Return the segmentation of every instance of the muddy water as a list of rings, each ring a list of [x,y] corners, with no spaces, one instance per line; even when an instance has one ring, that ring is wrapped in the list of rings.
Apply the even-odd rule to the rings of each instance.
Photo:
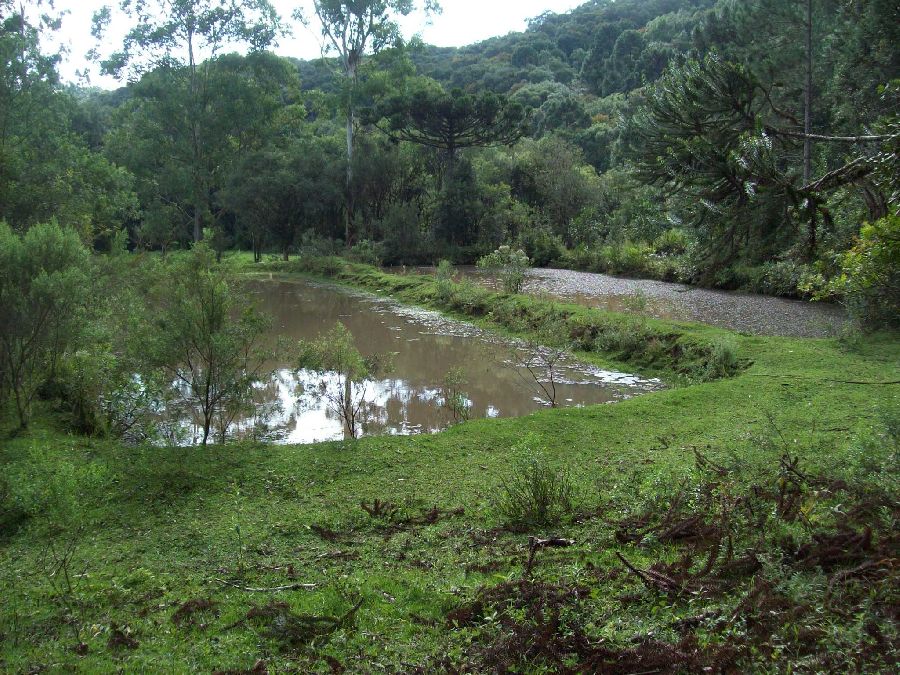
[[[249,281],[245,288],[261,308],[274,317],[273,337],[293,339],[314,338],[331,329],[338,320],[351,330],[363,355],[395,353],[394,368],[389,377],[366,384],[364,393],[368,413],[364,434],[405,434],[435,432],[447,427],[453,418],[442,404],[442,383],[449,368],[460,368],[469,384],[463,387],[469,401],[471,418],[523,416],[546,407],[540,390],[526,370],[514,366],[524,347],[487,334],[473,326],[444,319],[440,315],[399,305],[394,302],[332,286],[303,281]],[[275,378],[257,387],[256,402],[271,409],[266,421],[271,430],[271,440],[288,444],[342,439],[345,431],[339,418],[317,392],[324,381],[326,388],[337,384],[331,376],[305,371],[295,372],[292,362],[275,363]],[[591,367],[567,360],[556,377],[561,383],[557,402],[564,407],[615,402],[660,387],[660,382]],[[238,429],[245,432],[261,419],[242,419]]]
[[[705,323],[755,335],[798,337],[826,337],[838,334],[848,318],[840,307],[825,303],[813,303],[754,294],[703,289],[686,285],[649,280],[630,279],[601,274],[539,268],[528,270],[524,292],[537,295],[544,294],[568,301],[608,310],[640,313],[659,318]],[[496,288],[496,282],[490,274],[473,267],[460,267],[458,273]],[[430,272],[432,268],[417,268],[422,272]]]

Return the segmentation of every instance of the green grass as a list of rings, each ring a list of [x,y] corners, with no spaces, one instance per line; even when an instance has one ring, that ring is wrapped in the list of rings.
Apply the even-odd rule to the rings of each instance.
[[[126,448],[114,442],[70,435],[47,403],[31,430],[0,445],[0,671],[209,672],[219,669],[249,669],[262,659],[271,672],[330,672],[337,662],[350,671],[499,669],[490,647],[527,654],[519,639],[540,622],[524,596],[546,584],[585,589],[582,599],[562,605],[555,635],[578,634],[623,653],[641,643],[682,641],[678,618],[706,616],[690,633],[703,654],[733,642],[743,671],[817,670],[887,672],[896,661],[897,627],[886,608],[896,603],[896,575],[851,576],[825,599],[835,569],[789,564],[780,541],[790,538],[798,547],[833,529],[855,502],[869,504],[875,551],[894,544],[897,495],[898,386],[846,383],[900,381],[900,349],[894,335],[871,336],[850,350],[836,341],[749,337],[700,326],[647,322],[654,329],[697,344],[728,340],[744,367],[734,376],[706,381],[670,358],[646,364],[683,385],[612,405],[547,411],[519,419],[470,421],[439,435],[285,447],[249,444],[193,449]],[[688,507],[699,510],[706,496],[751,495],[751,486],[779,486],[779,459],[798,456],[803,473],[846,482],[847,489],[805,481],[799,521],[774,521],[762,532],[735,527],[735,551],[759,545],[763,568],[726,589],[669,595],[625,572],[617,551],[640,569],[678,559],[688,548],[650,538],[641,543],[620,543],[617,523],[654,503],[659,517],[685,485]],[[572,479],[577,513],[549,531],[505,530],[495,507],[498,490],[516,462],[537,450]],[[340,280],[437,307],[427,281],[385,275],[357,265]],[[773,596],[805,610],[779,609],[777,624],[768,626],[747,600],[757,584],[772,580]],[[518,586],[528,554],[528,535],[572,537],[575,546],[537,552],[531,579]],[[531,639],[525,671],[562,668],[540,649],[542,639]],[[180,605],[200,598],[214,601],[215,609],[193,615],[194,624],[172,621]],[[712,479],[696,466],[694,447],[730,471]],[[314,589],[255,594],[221,582],[259,589],[310,582]],[[636,366],[646,357],[591,352],[583,356]],[[345,619],[308,632],[301,614]],[[113,627],[133,637],[133,649],[109,644]],[[360,507],[377,499],[394,505],[375,518]],[[483,586],[511,592],[510,598],[484,600]],[[248,611],[273,601],[286,604],[248,618]],[[431,524],[421,516],[434,506],[447,512]],[[526,319],[547,308],[537,303],[526,310]],[[313,529],[338,533],[331,542]],[[60,569],[72,541],[70,561]]]

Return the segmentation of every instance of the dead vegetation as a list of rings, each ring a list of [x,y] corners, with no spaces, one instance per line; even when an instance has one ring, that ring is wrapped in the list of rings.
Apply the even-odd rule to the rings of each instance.
[[[730,470],[696,451],[695,482],[684,482],[669,500],[654,499],[646,509],[614,523],[614,540],[631,552],[616,551],[621,568],[594,569],[595,584],[552,582],[531,578],[536,551],[555,541],[568,548],[569,540],[531,540],[523,580],[479,588],[473,599],[447,613],[448,626],[474,631],[476,645],[463,664],[441,664],[444,668],[465,672],[513,672],[525,664],[539,665],[555,672],[646,673],[703,672],[740,672],[748,659],[789,653],[813,670],[865,670],[868,663],[876,670],[898,664],[898,539],[894,526],[900,519],[900,508],[888,495],[850,487],[847,483],[806,474],[797,459],[785,454],[767,479],[743,488]],[[593,594],[620,598],[622,605],[651,602],[654,595],[663,595],[671,608],[690,607],[693,613],[670,624],[678,639],[666,642],[650,635],[636,636],[633,644],[613,645],[591,634],[590,610],[584,603]],[[863,613],[869,616],[857,645],[842,656],[828,646],[826,626]],[[643,594],[627,588],[629,576],[644,588]],[[810,575],[824,575],[827,585],[809,583]],[[639,564],[636,560],[658,557],[657,562]]]
[[[392,502],[376,499],[370,504],[361,501],[360,506],[372,519],[379,521],[377,525],[379,529],[388,534],[400,532],[416,527],[431,526],[442,520],[462,516],[466,513],[463,507],[448,510],[440,509],[436,505],[417,514],[408,513]]]
[[[182,604],[173,614],[171,619],[174,624],[182,628],[191,627],[206,628],[208,624],[208,617],[218,617],[217,603],[209,599],[192,599]]]
[[[288,603],[273,601],[265,605],[251,608],[244,618],[226,628],[230,629],[245,625],[250,625],[262,630],[263,635],[278,642],[284,651],[294,651],[302,649],[317,639],[331,634],[340,629],[350,627],[363,603],[361,598],[345,613],[339,616],[302,614],[294,612]]]

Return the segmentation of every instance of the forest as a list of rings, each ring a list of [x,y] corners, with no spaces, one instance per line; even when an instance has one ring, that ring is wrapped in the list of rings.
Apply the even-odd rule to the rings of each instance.
[[[269,0],[121,0],[95,9],[90,60],[115,88],[63,81],[66,50],[54,47],[68,16],[50,0],[0,0],[0,595],[0,672],[307,672],[488,673],[894,672],[900,662],[898,555],[900,412],[900,8],[894,0],[591,0],[568,12],[536,15],[526,29],[463,47],[435,47],[400,28],[418,10],[439,25],[442,6],[433,0],[316,0],[282,17]],[[302,32],[322,44],[320,59],[277,56],[278,41]]]
[[[188,29],[192,16],[214,11],[215,3],[188,3],[148,30],[138,22],[124,43],[96,52],[106,72],[121,76],[122,89],[107,91],[60,84],[52,55],[41,54],[41,23],[22,24],[14,3],[5,3],[4,30],[2,219],[19,230],[55,218],[92,249],[106,251],[123,228],[129,249],[167,251],[207,237],[217,252],[235,248],[288,256],[306,251],[347,252],[356,259],[390,264],[472,263],[505,242],[522,247],[535,264],[640,276],[799,297],[842,298],[881,272],[855,270],[854,261],[896,237],[897,77],[897,9],[893,2],[707,2],[687,0],[589,2],[570,13],[533,18],[528,30],[459,49],[438,49],[403,38],[394,20],[409,8],[387,2],[372,29],[350,35],[344,55],[329,49],[321,60],[300,63],[265,51],[286,27],[262,2],[241,2],[241,13]],[[346,27],[326,15],[322,30],[325,46]],[[896,300],[896,278],[885,281],[883,289]],[[96,16],[98,36],[110,14]]]

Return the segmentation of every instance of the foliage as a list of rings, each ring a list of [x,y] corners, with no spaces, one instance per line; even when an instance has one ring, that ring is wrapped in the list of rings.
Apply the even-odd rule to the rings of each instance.
[[[231,280],[215,263],[212,251],[204,245],[197,245],[188,256],[169,263],[163,270],[151,303],[149,321],[142,336],[148,365],[163,370],[169,375],[174,393],[180,398],[200,429],[200,443],[205,446],[214,430],[219,443],[224,444],[229,430],[238,416],[247,413],[254,383],[265,378],[263,369],[270,356],[260,345],[269,320],[251,306],[241,302]]]
[[[385,118],[382,129],[394,138],[442,150],[452,160],[461,149],[497,145],[511,145],[523,135],[526,112],[521,104],[487,92],[474,97],[460,90],[446,92],[432,83],[424,83],[409,93],[388,99],[370,116],[374,120]]]
[[[444,302],[448,302],[452,295],[454,282],[453,280],[454,274],[454,268],[451,262],[447,260],[440,260],[435,271],[435,280],[438,298]]]
[[[536,451],[525,445],[519,445],[517,450],[528,455],[516,463],[512,472],[501,480],[495,508],[505,523],[528,528],[547,527],[557,525],[574,511],[574,486],[567,472],[559,470],[550,464],[542,452]]]
[[[35,225],[23,235],[16,234],[6,223],[0,222],[0,383],[0,395],[5,394],[12,398],[20,426],[25,428],[30,420],[32,403],[43,385],[56,374],[58,365],[70,350],[77,347],[83,313],[88,301],[88,259],[87,252],[74,232],[63,229],[55,223]]]
[[[520,293],[524,284],[526,271],[530,266],[530,260],[522,249],[516,250],[509,246],[503,245],[492,253],[479,259],[478,264],[479,268],[495,271],[499,276],[503,289],[508,293]]]
[[[368,413],[367,390],[373,379],[389,372],[392,368],[392,353],[364,357],[357,348],[352,334],[343,323],[338,322],[330,331],[314,341],[301,341],[298,345],[297,367],[319,372],[322,377],[319,383],[317,395],[326,401],[331,411],[341,420],[346,435],[350,438],[357,438],[364,429],[367,422]]]
[[[452,368],[445,374],[442,384],[442,406],[450,412],[454,422],[468,421],[471,407],[467,394],[464,390],[468,383],[463,371],[458,368]]]
[[[843,255],[841,262],[841,274],[831,284],[829,291],[843,295],[848,308],[859,323],[867,327],[897,327],[900,314],[900,217],[895,213],[873,223],[863,226],[857,244]]]

